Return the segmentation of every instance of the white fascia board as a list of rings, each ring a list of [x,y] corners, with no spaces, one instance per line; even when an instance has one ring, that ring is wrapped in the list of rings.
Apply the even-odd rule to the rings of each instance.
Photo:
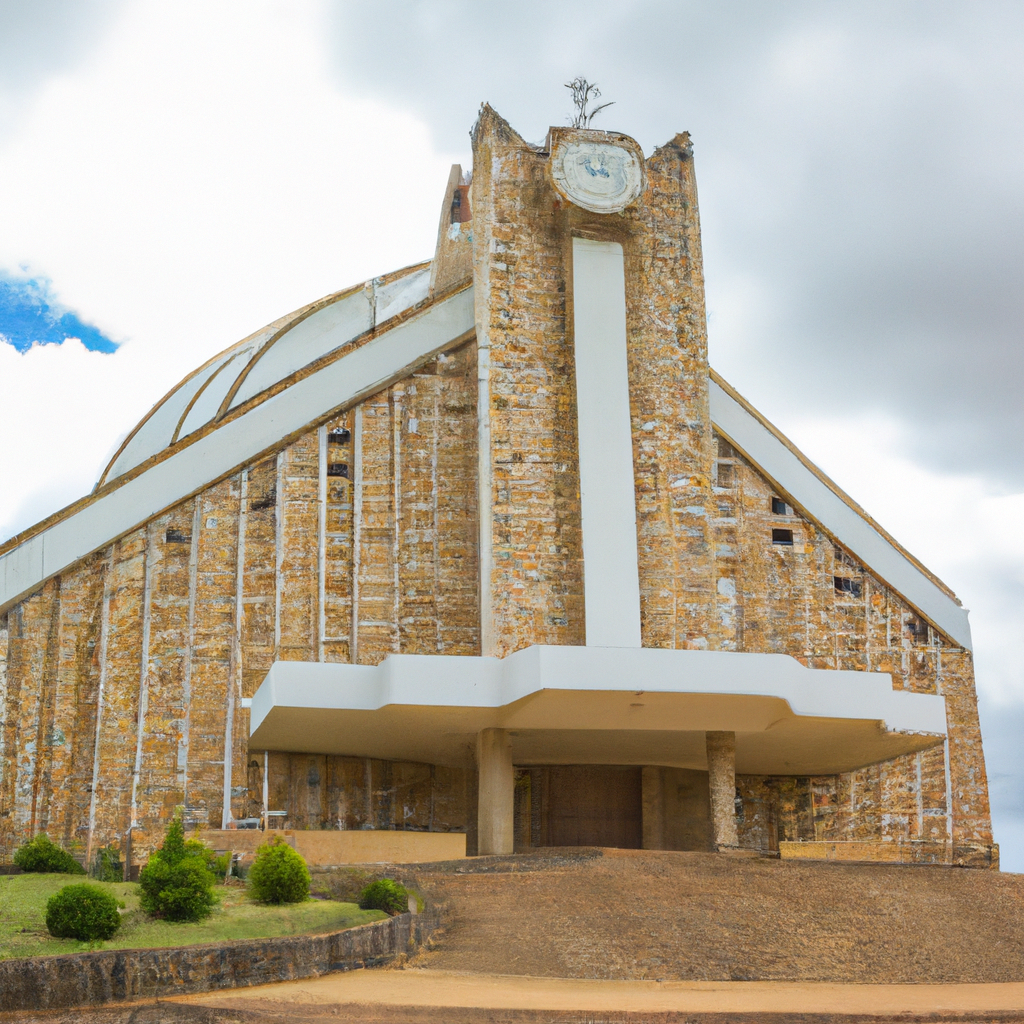
[[[710,381],[710,408],[713,425],[781,488],[794,498],[808,514],[852,552],[870,571],[878,576],[958,644],[969,650],[972,646],[968,612],[947,595],[882,534],[829,487],[762,423],[715,382]]]
[[[431,269],[430,265],[385,285],[376,288],[375,297],[374,322],[379,325],[429,297]]]
[[[470,287],[389,330],[220,427],[0,556],[0,612],[34,591],[47,579],[257,457],[334,409],[352,404],[382,389],[474,329],[474,293]]]
[[[532,646],[503,658],[433,655],[391,655],[375,667],[331,663],[275,662],[253,699],[250,730],[253,734],[275,707],[371,711],[394,705],[442,708],[503,708],[543,691],[669,693],[778,698],[785,701],[797,717],[878,721],[886,731],[946,736],[946,710],[943,696],[894,691],[890,674],[810,669],[788,655],[658,649]]]
[[[307,366],[384,321],[400,314],[428,297],[430,268],[426,267],[379,288],[366,287],[327,306],[302,320],[284,334],[256,361],[232,398],[231,407],[235,408],[295,372]]]

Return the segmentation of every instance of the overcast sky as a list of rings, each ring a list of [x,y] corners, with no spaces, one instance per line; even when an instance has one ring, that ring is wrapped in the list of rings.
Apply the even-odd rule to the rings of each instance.
[[[600,124],[631,134],[649,151],[685,128],[694,138],[706,267],[712,363],[908,547],[948,582],[971,609],[988,760],[1004,867],[1024,871],[1024,669],[1019,651],[1024,631],[1024,258],[1024,3],[981,0],[897,2],[620,0],[614,3],[409,0],[405,2],[0,0],[0,335],[0,540],[88,491],[120,439],[177,380],[215,352],[282,314],[332,290],[430,256],[449,164],[470,165],[468,133],[481,101],[489,101],[530,141],[568,118],[567,79],[585,73],[612,102]],[[25,346],[33,321],[47,345]],[[76,323],[84,342],[60,341]]]

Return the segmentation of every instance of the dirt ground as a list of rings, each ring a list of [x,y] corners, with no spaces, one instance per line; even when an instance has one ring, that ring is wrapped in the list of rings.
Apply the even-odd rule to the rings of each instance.
[[[568,978],[739,981],[768,980],[887,984],[1024,982],[1024,876],[977,870],[890,865],[864,866],[730,858],[715,854],[576,851],[533,857],[469,860],[456,870],[416,872],[414,880],[429,901],[445,906],[450,921],[441,940],[415,958],[413,966],[437,970]]]
[[[513,1024],[872,1024],[895,1021],[985,1024],[1024,1022],[1024,876],[944,868],[839,865],[740,859],[708,854],[576,850],[506,858],[485,858],[394,871],[444,912],[445,928],[427,947],[403,965],[264,987],[192,996],[166,1002],[16,1018],[58,1024],[295,1024],[330,1020],[344,1024],[474,1024],[485,1021]],[[316,878],[321,887],[344,889],[353,879],[343,873]]]

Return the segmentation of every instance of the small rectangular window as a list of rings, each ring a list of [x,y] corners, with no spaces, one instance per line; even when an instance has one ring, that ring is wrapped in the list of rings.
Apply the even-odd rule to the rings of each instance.
[[[738,453],[729,442],[720,436],[717,436],[717,442],[718,454],[719,458],[738,458]]]
[[[249,509],[254,512],[273,508],[276,504],[276,487],[260,495],[255,496],[250,500]]]
[[[351,434],[348,429],[341,427],[336,427],[328,432],[327,439],[329,444],[334,444],[343,445],[349,443]]]
[[[793,539],[793,531],[789,529],[772,529],[772,543],[778,545],[792,546],[794,542]]]
[[[834,588],[837,593],[850,595],[851,597],[858,598],[862,596],[862,586],[861,582],[846,577],[834,576]]]
[[[165,535],[165,543],[191,543],[191,536],[177,529],[168,529]]]
[[[716,486],[723,488],[731,488],[735,486],[736,480],[735,466],[728,463],[718,463],[716,469]]]
[[[349,466],[345,463],[330,463],[327,467],[327,477],[336,477],[349,478]]]
[[[914,638],[917,643],[927,643],[928,637],[928,624],[923,620],[916,617],[911,617],[907,623],[907,628]]]
[[[790,515],[791,511],[786,502],[776,497],[771,497],[771,509],[773,514],[778,515]]]

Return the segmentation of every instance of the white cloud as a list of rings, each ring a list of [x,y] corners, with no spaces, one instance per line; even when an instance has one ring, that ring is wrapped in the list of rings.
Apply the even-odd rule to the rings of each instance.
[[[435,152],[424,123],[390,106],[342,94],[324,61],[321,5],[311,2],[130,4],[87,61],[39,90],[0,152],[0,266],[49,276],[61,301],[123,345],[115,355],[88,360],[73,344],[16,358],[0,352],[0,428],[19,441],[0,456],[6,484],[0,499],[0,537],[45,512],[31,496],[54,488],[69,500],[92,485],[102,455],[181,377],[214,353],[275,318],[321,295],[432,254],[438,209],[452,156]]]

